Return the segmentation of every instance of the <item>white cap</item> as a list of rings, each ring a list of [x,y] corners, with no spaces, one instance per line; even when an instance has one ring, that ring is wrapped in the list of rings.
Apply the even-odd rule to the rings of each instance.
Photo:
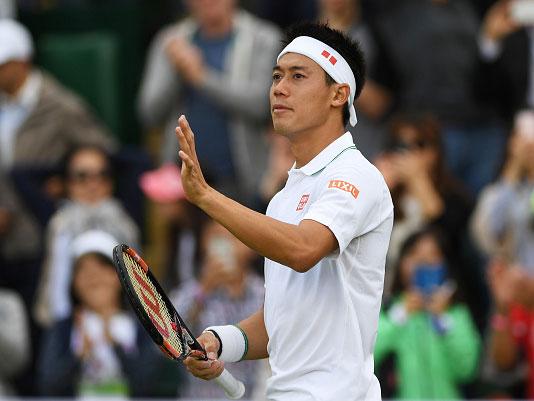
[[[27,61],[31,59],[33,54],[33,43],[31,35],[27,28],[16,21],[11,19],[0,19],[0,65],[4,64],[10,61]]]
[[[113,248],[118,245],[118,241],[113,236],[106,232],[99,230],[89,230],[79,235],[72,241],[71,250],[73,258],[76,259],[84,254],[92,252],[98,252],[112,259],[113,253]]]

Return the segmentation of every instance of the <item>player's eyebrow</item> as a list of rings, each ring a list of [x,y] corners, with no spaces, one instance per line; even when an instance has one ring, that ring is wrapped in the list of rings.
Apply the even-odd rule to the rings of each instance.
[[[309,68],[305,66],[301,66],[295,65],[297,66],[292,66],[288,68],[289,71],[293,71],[300,70],[307,72],[309,71]],[[273,72],[278,71],[282,71],[283,69],[278,65],[277,65],[273,67]]]

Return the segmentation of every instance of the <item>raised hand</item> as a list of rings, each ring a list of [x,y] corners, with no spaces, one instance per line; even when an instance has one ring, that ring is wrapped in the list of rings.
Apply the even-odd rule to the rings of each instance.
[[[200,85],[203,81],[205,77],[206,69],[201,51],[195,46],[183,38],[172,38],[168,43],[166,47],[167,56],[174,67],[180,74],[183,79],[193,85]]]
[[[482,33],[487,38],[494,41],[499,41],[508,35],[520,28],[520,25],[513,20],[510,10],[512,2],[509,0],[500,0],[491,6],[484,19],[482,26]]]
[[[186,118],[182,115],[178,120],[178,125],[175,130],[180,146],[179,156],[182,161],[181,175],[183,188],[189,201],[199,206],[204,196],[209,193],[210,188],[205,180],[196,154],[194,138],[194,134],[189,125]]]

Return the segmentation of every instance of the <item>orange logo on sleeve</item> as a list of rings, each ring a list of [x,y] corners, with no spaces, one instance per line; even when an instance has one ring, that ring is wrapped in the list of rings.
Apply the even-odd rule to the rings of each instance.
[[[328,183],[328,188],[336,188],[351,193],[351,194],[355,199],[358,197],[359,191],[354,185],[348,182],[340,180],[330,180],[329,185]]]

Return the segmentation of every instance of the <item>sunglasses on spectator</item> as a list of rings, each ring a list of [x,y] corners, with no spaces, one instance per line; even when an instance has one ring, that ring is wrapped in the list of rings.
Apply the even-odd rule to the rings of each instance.
[[[69,173],[68,176],[69,180],[77,182],[82,183],[88,182],[89,180],[96,179],[101,180],[109,178],[111,175],[109,169],[103,169],[98,171],[82,170],[75,170]]]

